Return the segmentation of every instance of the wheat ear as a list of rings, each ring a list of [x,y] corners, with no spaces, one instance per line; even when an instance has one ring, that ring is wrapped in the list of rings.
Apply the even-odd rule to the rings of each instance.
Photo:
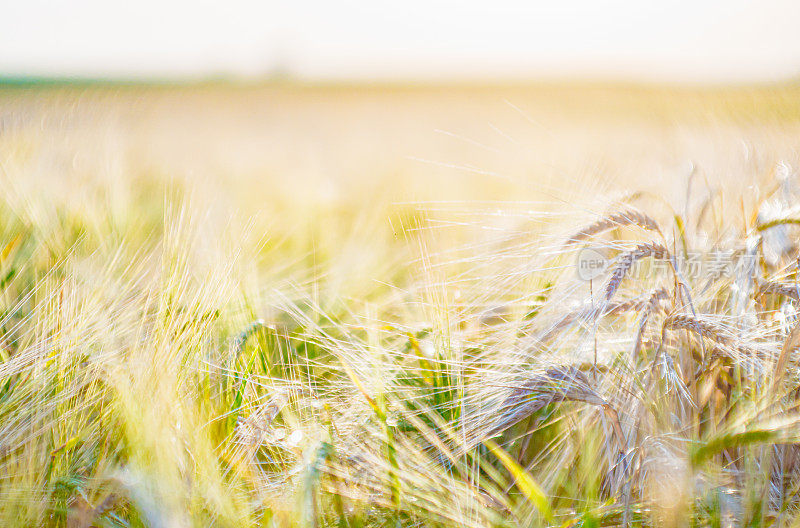
[[[668,298],[670,294],[663,288],[659,288],[648,294],[624,301],[609,303],[601,310],[594,308],[584,308],[570,312],[557,321],[552,327],[540,334],[537,340],[540,343],[546,343],[575,321],[591,319],[596,315],[605,316],[613,316],[620,315],[624,313],[637,312],[647,309],[652,305],[658,305],[660,301]]]
[[[733,336],[729,335],[723,328],[711,322],[686,314],[678,314],[670,317],[665,320],[664,325],[664,329],[681,330],[687,330],[701,337],[704,337],[724,346],[744,352],[758,355],[762,354],[751,347],[736,342]]]
[[[645,305],[639,310],[642,314],[639,320],[633,352],[634,360],[639,357],[644,339],[644,333],[651,315],[658,310],[665,310],[660,302],[669,298],[669,292],[664,288],[656,288],[650,295]]]
[[[594,222],[586,226],[572,235],[566,242],[567,246],[571,245],[603,232],[619,227],[631,225],[635,225],[643,229],[660,233],[660,229],[656,221],[648,215],[640,211],[633,209],[626,209],[626,210],[614,213],[601,218]]]
[[[794,284],[775,282],[767,281],[761,284],[757,295],[762,295],[769,294],[786,296],[795,300],[800,301],[800,288]]]
[[[621,446],[626,445],[619,422],[617,411],[593,389],[585,374],[575,366],[560,366],[549,369],[543,374],[533,376],[514,387],[509,396],[505,398],[492,423],[486,428],[482,427],[468,438],[466,447],[468,448],[485,439],[493,437],[549,404],[567,401],[581,402],[600,407],[611,420],[614,431]]]
[[[670,257],[669,251],[663,246],[659,244],[650,242],[652,243],[642,243],[632,250],[623,254],[618,260],[617,264],[612,272],[605,290],[605,301],[607,302],[611,300],[618,289],[623,279],[630,270],[635,262],[643,258],[650,257],[657,259],[665,259]]]

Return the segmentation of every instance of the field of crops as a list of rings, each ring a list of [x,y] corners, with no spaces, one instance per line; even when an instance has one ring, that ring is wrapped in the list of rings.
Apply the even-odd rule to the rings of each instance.
[[[135,527],[364,526],[788,526],[800,523],[800,325],[800,259],[800,88],[668,88],[600,85],[396,86],[275,84],[246,86],[4,86],[0,94],[0,526]]]

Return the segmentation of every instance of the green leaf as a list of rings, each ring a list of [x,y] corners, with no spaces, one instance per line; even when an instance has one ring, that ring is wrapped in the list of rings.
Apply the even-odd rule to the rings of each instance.
[[[484,440],[484,444],[501,462],[514,478],[518,487],[526,497],[536,508],[548,522],[552,522],[553,518],[549,500],[543,490],[530,474],[492,440]]]

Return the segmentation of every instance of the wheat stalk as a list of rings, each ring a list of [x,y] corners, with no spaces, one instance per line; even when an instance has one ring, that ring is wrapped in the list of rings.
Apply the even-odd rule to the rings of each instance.
[[[238,334],[236,335],[231,344],[231,355],[234,360],[240,355],[244,348],[248,339],[253,335],[260,330],[270,328],[265,321],[261,319],[258,319],[253,321]]]
[[[759,231],[763,231],[777,226],[784,225],[800,224],[800,218],[794,217],[790,217],[788,218],[779,218],[760,223],[755,227]]]

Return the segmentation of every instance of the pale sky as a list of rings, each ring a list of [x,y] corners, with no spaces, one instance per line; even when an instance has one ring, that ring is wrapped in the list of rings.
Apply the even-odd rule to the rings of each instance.
[[[308,79],[430,79],[515,77],[519,78],[578,77],[638,80],[716,82],[781,80],[800,75],[800,2],[788,0],[659,0],[559,0],[550,2],[515,0],[470,1],[407,0],[392,2],[377,0],[208,1],[204,0],[55,0],[0,0],[0,75],[185,77],[224,74],[258,76],[280,71]]]

